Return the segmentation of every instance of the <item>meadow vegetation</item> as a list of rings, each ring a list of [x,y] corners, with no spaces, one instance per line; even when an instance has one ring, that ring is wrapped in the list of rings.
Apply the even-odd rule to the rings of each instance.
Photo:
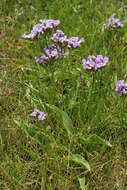
[[[0,156],[0,189],[3,190],[105,190],[127,190],[127,100],[126,95],[119,96],[116,91],[117,81],[122,80],[127,83],[127,0],[85,0],[21,0],[1,0],[0,3]],[[49,35],[42,35],[41,39],[31,40],[26,40],[21,37],[25,33],[29,33],[36,24],[40,23],[40,19],[52,19],[61,21],[58,28],[64,32],[69,38],[74,37],[84,38],[84,42],[77,48],[69,51],[69,55],[65,58],[52,62],[46,66],[42,66],[35,62],[35,57],[40,57],[44,54],[43,48],[50,44],[52,35],[57,31],[55,30]],[[108,64],[103,68],[94,73],[89,72],[83,68],[82,63],[83,58],[87,60],[89,55],[108,57]],[[120,19],[123,23],[123,27],[112,31],[106,30],[103,25],[113,16]],[[30,115],[36,109],[45,113],[43,120],[38,120],[38,114],[36,118]]]

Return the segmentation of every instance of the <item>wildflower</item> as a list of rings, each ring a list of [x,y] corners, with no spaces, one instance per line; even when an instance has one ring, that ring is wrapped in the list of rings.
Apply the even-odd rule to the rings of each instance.
[[[104,24],[105,29],[110,30],[117,29],[118,28],[122,28],[123,26],[123,24],[120,20],[120,19],[112,17],[110,18],[109,19],[109,20],[107,24]]]
[[[51,30],[57,27],[60,23],[60,21],[58,20],[51,20],[53,19],[49,20],[43,19],[45,20],[40,20],[41,24],[42,22],[43,29],[44,31]]]
[[[39,58],[35,58],[36,63],[38,63],[43,66],[45,66],[49,63],[59,59],[64,58],[67,56],[68,56],[69,52],[67,52],[63,53],[61,48],[58,46],[58,47],[53,44],[52,44],[48,47],[50,48],[44,48],[44,51],[45,55],[44,55]]]
[[[38,118],[38,120],[44,120],[46,116],[46,114],[45,113],[38,110],[39,109],[34,109],[34,112],[31,113],[30,116],[33,116]]]
[[[104,59],[102,55],[98,55],[96,56],[90,55],[88,58],[88,60],[83,59],[82,62],[83,64],[82,65],[84,69],[92,71],[93,73],[98,70],[104,67],[108,64],[108,59],[109,61],[108,57],[104,57]]]
[[[43,66],[46,66],[48,61],[49,61],[49,58],[44,55],[43,55],[39,58],[35,57],[35,62],[38,63]]]
[[[63,47],[67,46],[68,42],[67,35],[66,37],[62,30],[57,30],[55,34],[54,33],[51,39],[54,43],[58,43],[60,47],[61,46]]]
[[[38,24],[34,26],[30,33],[31,34],[25,34],[21,36],[26,39],[30,39],[41,38],[41,37],[46,31],[50,31],[55,28],[60,24],[60,21],[58,20],[49,20],[43,19],[45,20],[40,20],[41,24]]]
[[[52,37],[53,38],[51,38],[54,43],[58,43],[60,45],[58,46],[67,47],[70,49],[76,48],[80,46],[80,44],[84,42],[84,38],[81,38],[80,41],[78,37],[72,37],[68,39],[67,36],[62,32],[64,31],[58,30],[56,32]]]
[[[48,47],[50,48],[44,48],[44,52],[46,56],[50,59],[56,59],[54,60],[58,59],[59,55],[59,53],[56,46],[52,44]]]
[[[35,25],[31,31],[31,33],[27,35],[28,34],[24,34],[22,37],[26,39],[34,39],[38,37],[39,39],[44,33],[42,24],[38,24],[36,25]]]
[[[73,49],[74,47],[74,49],[80,46],[80,44],[84,42],[84,38],[81,38],[80,41],[78,37],[72,37],[68,39],[68,43],[67,47],[70,49]]]
[[[122,94],[126,95],[127,93],[127,83],[124,83],[124,80],[120,80],[117,82],[117,86],[116,91],[120,97]]]

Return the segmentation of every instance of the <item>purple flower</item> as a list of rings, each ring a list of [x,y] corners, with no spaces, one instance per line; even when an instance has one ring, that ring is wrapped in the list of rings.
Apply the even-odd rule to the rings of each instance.
[[[78,37],[72,37],[68,39],[68,43],[67,47],[70,49],[73,49],[74,47],[74,49],[80,46],[80,44],[84,42],[84,38],[81,38],[80,41]]]
[[[49,20],[43,19],[45,20],[40,20],[41,24],[42,22],[43,29],[44,31],[51,30],[57,27],[60,23],[60,21],[58,20],[51,20],[53,19]]]
[[[23,38],[28,39],[32,39],[41,38],[41,37],[46,31],[50,31],[55,28],[60,24],[60,21],[58,20],[49,20],[43,19],[45,20],[40,20],[41,24],[38,24],[34,26],[30,33],[31,34],[26,34],[22,35]]]
[[[49,61],[49,58],[44,55],[39,58],[35,57],[35,62],[38,63],[43,66],[46,66],[48,61]]]
[[[44,120],[46,116],[46,114],[45,113],[38,110],[39,109],[34,109],[34,112],[31,113],[30,116],[33,116],[38,118],[38,120]]]
[[[74,49],[80,46],[80,44],[84,42],[84,38],[81,38],[80,41],[78,37],[72,37],[68,39],[67,36],[62,32],[64,31],[58,30],[57,30],[55,34],[53,34],[52,38],[51,38],[53,42],[58,44],[60,46],[64,47],[68,47],[70,49]]]
[[[65,52],[63,53],[61,48],[58,46],[58,47],[53,44],[52,44],[48,47],[50,48],[44,48],[44,51],[45,55],[43,55],[39,58],[35,58],[36,63],[38,63],[43,66],[45,66],[51,62],[52,62],[59,59],[64,58],[68,56],[69,52]]]
[[[38,24],[36,25],[35,25],[31,31],[31,33],[27,35],[28,34],[24,34],[22,37],[26,39],[34,39],[38,37],[39,39],[44,33],[42,24]]]
[[[105,29],[110,30],[117,29],[118,28],[122,28],[123,27],[123,23],[119,20],[121,19],[117,19],[116,17],[116,19],[113,17],[109,18],[109,19],[108,23],[104,24]]]
[[[92,71],[92,73],[93,73],[98,70],[106,66],[107,65],[109,60],[108,57],[104,57],[104,59],[102,55],[98,55],[96,56],[90,55],[88,58],[88,60],[83,59],[82,62],[83,64],[82,65],[84,69]]]
[[[127,83],[124,83],[124,80],[120,80],[117,82],[117,86],[116,91],[120,97],[122,94],[126,95],[127,93]]]
[[[56,46],[52,44],[48,47],[50,48],[44,48],[44,52],[46,56],[47,56],[49,60],[52,59],[56,59],[54,60],[58,59],[58,55],[59,57],[58,53],[59,54]]]
[[[62,30],[57,30],[55,34],[54,33],[51,39],[54,43],[58,43],[60,47],[61,46],[63,47],[67,46],[68,40],[66,36],[65,35]]]

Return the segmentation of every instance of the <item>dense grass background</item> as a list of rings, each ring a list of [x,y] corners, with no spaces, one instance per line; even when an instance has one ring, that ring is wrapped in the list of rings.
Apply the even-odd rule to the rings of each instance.
[[[119,97],[115,91],[117,80],[127,80],[127,0],[93,0],[65,0],[42,0],[30,1],[0,0],[0,78],[3,82],[0,82],[0,182],[0,189],[7,190],[19,189],[28,190],[75,190],[80,189],[79,182],[77,177],[83,172],[85,181],[85,189],[92,190],[127,190],[127,101],[126,97]],[[50,68],[45,69],[35,63],[35,56],[40,57],[43,53],[43,48],[46,44],[42,36],[41,42],[37,41],[32,42],[23,40],[20,36],[29,30],[43,18],[50,19],[59,19],[61,23],[59,27],[68,37],[75,36],[84,37],[85,41],[81,47],[71,52],[68,58],[64,59],[62,63],[57,62]],[[92,84],[93,77],[82,69],[82,59],[86,58],[91,54],[97,55],[101,54],[109,57],[109,64],[107,67],[95,74],[93,86]],[[120,30],[116,32],[109,32],[104,30],[103,25],[113,15],[124,22],[124,27]],[[60,112],[56,110],[56,107],[67,114],[73,124],[74,135],[71,138],[66,131]],[[75,163],[70,160],[71,154],[79,154],[88,161],[91,167],[91,172],[82,166]],[[80,141],[82,136],[85,138],[95,134],[105,140],[109,141],[112,147],[97,143],[96,139],[88,143]],[[36,108],[47,113],[47,118],[43,121],[38,121],[28,115]]]

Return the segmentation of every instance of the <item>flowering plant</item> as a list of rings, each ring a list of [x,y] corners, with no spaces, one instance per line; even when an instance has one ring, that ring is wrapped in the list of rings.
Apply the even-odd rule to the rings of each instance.
[[[108,23],[104,24],[105,29],[109,30],[113,30],[118,28],[122,28],[123,26],[123,24],[120,20],[120,19],[112,17],[110,19],[109,17]]]
[[[74,49],[80,46],[80,44],[84,42],[84,38],[79,39],[78,37],[72,37],[68,39],[67,37],[62,30],[57,30],[56,32],[51,38],[52,43],[54,43],[55,44],[50,44],[49,46],[44,48],[44,55],[43,55],[40,57],[39,58],[35,57],[35,62],[41,64],[39,65],[45,66],[52,62],[56,61],[56,60],[64,58],[68,56],[69,54],[70,53],[63,48]],[[45,20],[40,20],[41,24],[38,24],[34,26],[29,35],[25,34],[21,36],[25,39],[32,39],[32,40],[37,38],[41,38],[43,34],[56,28],[57,28],[60,23],[60,21],[58,20],[49,20],[43,19]],[[48,42],[47,44],[49,44]]]
[[[41,24],[38,24],[34,26],[30,33],[31,34],[26,34],[22,35],[23,38],[28,39],[32,39],[32,40],[37,38],[41,38],[41,37],[45,32],[50,31],[57,27],[59,27],[57,26],[61,23],[60,22],[59,20],[49,20],[43,19],[45,20],[40,20]]]
[[[39,118],[37,119],[40,120],[44,120],[46,118],[46,114],[44,112],[37,110],[39,109],[34,109],[34,111],[29,115],[32,116]]]
[[[127,83],[124,83],[124,80],[120,80],[117,82],[117,86],[116,91],[117,92],[119,96],[126,95],[127,93]]]
[[[84,69],[92,71],[92,73],[93,73],[98,70],[106,66],[107,65],[109,60],[108,57],[104,57],[104,59],[102,55],[99,55],[95,56],[91,55],[88,57],[88,60],[84,59],[82,61],[83,64],[82,65]]]
[[[45,66],[49,63],[59,59],[65,58],[69,53],[70,52],[63,53],[61,48],[56,46],[53,44],[51,44],[48,48],[44,48],[44,54],[46,55],[43,55],[39,58],[35,58],[36,63],[38,63],[43,66]]]

